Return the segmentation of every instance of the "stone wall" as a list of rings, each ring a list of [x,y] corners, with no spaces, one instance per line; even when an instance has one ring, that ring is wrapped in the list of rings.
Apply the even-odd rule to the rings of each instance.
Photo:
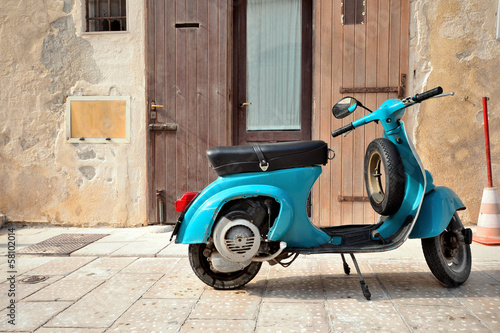
[[[143,1],[128,1],[127,32],[85,34],[84,0],[24,0],[24,1],[0,1],[0,48],[2,52],[0,59],[0,99],[2,106],[0,113],[0,213],[4,213],[10,221],[42,222],[55,224],[132,226],[146,223],[146,163],[145,112],[145,6]],[[69,144],[66,139],[65,98],[73,95],[96,96],[131,96],[131,142],[127,144]]]
[[[84,34],[84,0],[22,0],[0,2],[0,103],[0,210],[10,221],[47,222],[55,224],[132,226],[146,223],[146,188],[145,51],[145,6],[143,1],[128,1],[128,32],[92,34]],[[407,121],[424,164],[433,174],[436,184],[448,186],[457,192],[469,209],[461,215],[465,222],[476,223],[483,189],[487,184],[481,98],[489,95],[490,121],[494,182],[500,180],[500,130],[500,107],[497,101],[500,83],[497,77],[500,66],[500,41],[495,40],[497,0],[411,0],[409,93],[414,93],[440,85],[448,92],[455,91],[455,96],[426,102],[409,110]],[[65,123],[65,97],[74,95],[99,96],[131,96],[131,142],[127,144],[70,144],[66,142]]]
[[[461,197],[468,209],[460,215],[465,223],[477,223],[483,188],[487,186],[487,176],[482,109],[482,96],[490,96],[489,113],[494,185],[500,181],[500,106],[499,102],[500,82],[498,78],[500,63],[500,42],[495,39],[498,0],[439,0],[435,1],[413,0],[411,4],[410,76],[414,93],[441,85],[446,92],[455,92],[455,96],[425,102],[418,108],[413,108],[408,119],[412,126],[417,148],[425,166],[433,173],[435,184],[451,187]]]

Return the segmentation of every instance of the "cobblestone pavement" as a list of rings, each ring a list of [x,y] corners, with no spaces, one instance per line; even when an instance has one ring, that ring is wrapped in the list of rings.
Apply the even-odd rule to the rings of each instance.
[[[17,228],[13,234],[16,242],[16,251],[63,233],[109,233],[109,235],[67,256],[16,255],[14,270],[8,266],[8,232],[5,227],[0,232],[0,270],[2,274],[0,284],[0,332],[216,332],[414,332],[427,331],[500,332],[500,247],[487,247],[472,243],[473,259],[473,271],[468,281],[459,288],[452,289],[442,286],[431,274],[424,260],[419,240],[410,240],[397,250],[384,253],[358,255],[357,259],[372,294],[371,301],[364,300],[355,270],[348,277],[343,273],[342,262],[339,255],[300,256],[289,268],[264,264],[256,278],[240,290],[218,291],[204,285],[192,272],[187,257],[187,246],[170,243],[170,233],[157,227],[148,227],[131,229]],[[43,276],[38,283],[26,283],[34,276]],[[15,325],[8,323],[14,318]],[[9,296],[13,289],[15,297]],[[10,299],[15,301],[13,309]]]

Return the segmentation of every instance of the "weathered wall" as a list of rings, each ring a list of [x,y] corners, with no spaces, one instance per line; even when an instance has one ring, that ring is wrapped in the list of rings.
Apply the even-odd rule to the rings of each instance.
[[[144,1],[128,1],[128,32],[99,34],[84,34],[84,0],[24,0],[24,1],[0,1],[0,103],[2,107],[0,111],[0,210],[10,221],[46,222],[57,224],[88,225],[106,224],[120,226],[140,225],[146,223],[146,199],[145,118]],[[65,123],[65,97],[73,95],[105,96],[114,95],[131,96],[131,142],[127,144],[70,144],[66,142]]]
[[[489,105],[490,131],[492,147],[493,173],[494,183],[500,181],[500,105],[498,101],[500,93],[500,81],[498,77],[500,65],[500,41],[495,41],[497,0],[440,0],[434,1],[414,0],[411,7],[410,75],[415,93],[441,85],[446,92],[455,91],[455,96],[428,101],[410,112],[409,120],[413,128],[418,150],[424,164],[433,174],[436,184],[450,187],[462,198],[468,209],[460,215],[466,223],[477,223],[483,187],[487,186],[487,179],[482,110],[482,96],[490,97]]]

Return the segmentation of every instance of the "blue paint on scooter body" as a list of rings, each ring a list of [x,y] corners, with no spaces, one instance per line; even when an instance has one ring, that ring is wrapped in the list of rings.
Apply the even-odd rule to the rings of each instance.
[[[318,246],[329,241],[331,237],[314,226],[310,221],[307,215],[305,200],[312,186],[321,173],[321,167],[308,167],[304,168],[287,169],[270,172],[238,174],[220,177],[206,188],[198,197],[186,213],[175,242],[188,244],[205,243],[210,235],[218,213],[225,203],[242,198],[265,196],[273,198],[280,204],[280,212],[268,234],[268,240],[285,241],[289,246],[312,247]]]

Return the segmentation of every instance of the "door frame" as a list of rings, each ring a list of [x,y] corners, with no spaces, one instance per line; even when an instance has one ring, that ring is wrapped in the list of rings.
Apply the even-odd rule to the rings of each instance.
[[[243,0],[234,5],[233,12],[233,37],[232,41],[233,69],[232,82],[234,98],[232,102],[233,118],[233,144],[239,145],[251,142],[294,141],[301,140],[310,140],[312,134],[313,82],[313,0],[302,0],[302,49],[301,76],[302,80],[301,91],[301,130],[297,131],[264,131],[246,132],[246,111],[244,106],[239,105],[246,101],[246,0]]]

